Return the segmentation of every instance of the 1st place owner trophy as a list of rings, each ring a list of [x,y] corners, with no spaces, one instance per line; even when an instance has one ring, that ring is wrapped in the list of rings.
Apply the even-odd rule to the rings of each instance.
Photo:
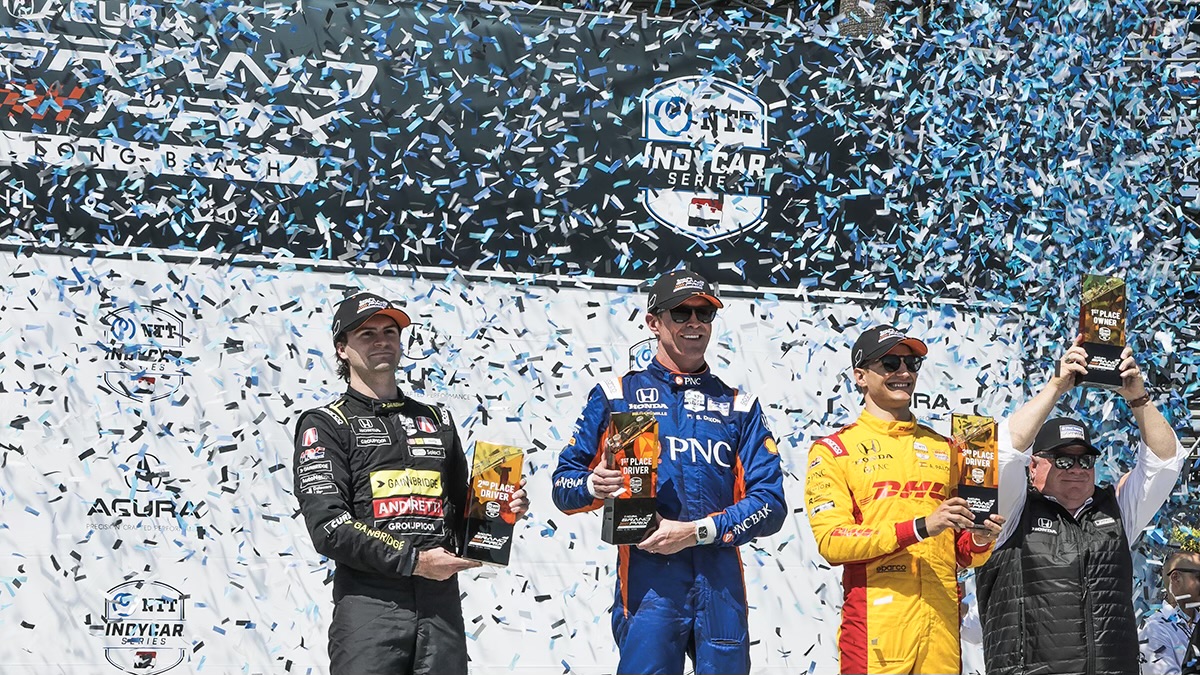
[[[615,496],[604,499],[602,540],[609,544],[622,545],[638,544],[654,527],[657,509],[656,494],[656,480],[660,449],[657,420],[653,415],[641,413],[612,413],[609,433],[604,448],[606,467],[621,470],[624,488]]]
[[[1118,389],[1121,385],[1120,369],[1121,355],[1125,345],[1126,305],[1126,286],[1123,278],[1092,275],[1085,275],[1082,284],[1082,300],[1080,314],[1080,332],[1084,338],[1082,346],[1088,355],[1087,372],[1081,379],[1082,384],[1108,389]]]

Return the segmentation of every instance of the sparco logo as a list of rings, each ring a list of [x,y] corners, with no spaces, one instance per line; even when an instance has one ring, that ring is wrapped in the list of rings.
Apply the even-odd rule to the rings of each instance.
[[[665,226],[694,239],[711,242],[732,236],[760,223],[765,216],[769,184],[767,136],[767,105],[755,94],[728,81],[710,77],[690,76],[669,80],[647,91],[643,97],[643,148],[641,162],[647,174],[643,197],[650,215]]]
[[[184,336],[184,323],[181,317],[162,308],[135,304],[115,310],[103,317],[101,321],[106,330],[104,381],[111,390],[124,397],[137,401],[151,401],[168,397],[179,388],[186,374],[181,367],[187,363],[183,356]]]
[[[185,605],[186,599],[180,591],[160,581],[128,581],[109,589],[104,598],[105,604],[101,625],[91,626],[91,630],[103,636],[106,660],[123,672],[135,675],[154,675],[172,669],[184,660],[189,645],[184,637]]]

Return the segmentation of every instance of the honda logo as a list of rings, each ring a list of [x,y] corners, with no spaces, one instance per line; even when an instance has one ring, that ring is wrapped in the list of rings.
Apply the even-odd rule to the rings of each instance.
[[[1048,529],[1053,529],[1053,523],[1050,519],[1046,518],[1038,518],[1038,527]]]
[[[659,400],[659,390],[652,388],[641,388],[636,391],[636,399],[639,404],[646,404],[657,403]]]

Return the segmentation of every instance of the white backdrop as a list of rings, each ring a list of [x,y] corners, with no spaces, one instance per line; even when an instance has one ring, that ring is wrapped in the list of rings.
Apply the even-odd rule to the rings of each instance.
[[[511,567],[466,573],[461,580],[473,673],[610,673],[617,662],[609,627],[616,552],[599,540],[599,515],[564,516],[551,505],[549,474],[593,383],[628,369],[633,346],[649,337],[640,314],[645,301],[630,283],[615,290],[589,290],[583,280],[555,288],[513,278],[466,280],[454,270],[435,280],[177,262],[108,260],[0,253],[0,271],[8,281],[0,293],[0,635],[3,673],[157,673],[181,658],[173,673],[325,673],[331,565],[314,554],[291,494],[291,432],[297,413],[334,397],[344,386],[333,374],[329,326],[332,307],[346,290],[365,288],[405,302],[415,320],[403,374],[419,398],[444,400],[454,412],[468,450],[474,438],[523,445],[533,509],[520,526]],[[791,516],[780,533],[744,548],[755,673],[835,672],[840,570],[820,560],[801,508],[806,451],[813,439],[858,415],[860,404],[847,376],[849,345],[864,326],[887,320],[906,325],[932,347],[919,387],[918,414],[945,433],[951,411],[1001,415],[1023,376],[1014,320],[943,306],[865,310],[863,301],[737,297],[727,288],[728,304],[717,320],[709,361],[719,376],[760,396],[779,443]],[[166,635],[132,644],[106,632],[106,618],[124,618],[123,624]],[[980,663],[977,646],[967,647],[967,666]]]

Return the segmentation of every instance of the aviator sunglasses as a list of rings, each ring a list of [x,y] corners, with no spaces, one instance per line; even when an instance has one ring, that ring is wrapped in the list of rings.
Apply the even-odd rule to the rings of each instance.
[[[886,355],[876,360],[878,361],[886,372],[891,373],[898,371],[902,362],[910,372],[916,373],[920,370],[925,357],[917,356]]]
[[[705,324],[711,323],[715,318],[717,309],[712,307],[692,308],[685,308],[681,307],[669,310],[669,314],[673,322],[681,324],[687,322],[691,317],[694,314],[698,321]]]
[[[1047,454],[1041,454],[1040,457],[1052,461],[1055,467],[1061,470],[1068,470],[1072,468],[1077,464],[1084,470],[1089,470],[1093,468],[1097,457],[1093,455]]]

